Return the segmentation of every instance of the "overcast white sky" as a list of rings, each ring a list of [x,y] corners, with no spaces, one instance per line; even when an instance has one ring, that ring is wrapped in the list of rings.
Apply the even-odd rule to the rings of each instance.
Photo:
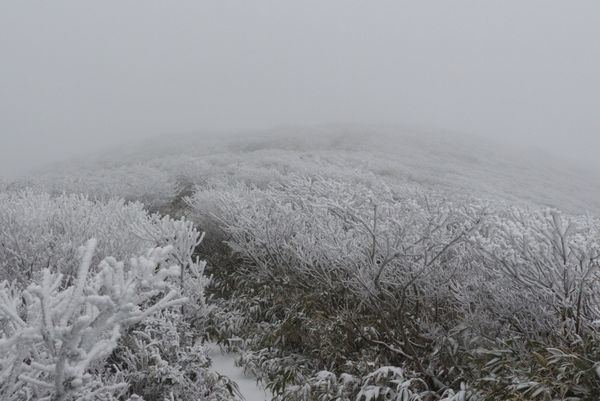
[[[211,129],[253,129],[281,124],[313,124],[333,122],[390,123],[436,127],[516,140],[524,145],[539,144],[546,149],[600,168],[597,156],[600,139],[600,1],[538,0],[369,1],[335,0],[259,1],[199,0],[155,1],[145,0],[53,1],[1,0],[0,7],[0,174],[8,177],[35,165],[122,140],[152,135]]]

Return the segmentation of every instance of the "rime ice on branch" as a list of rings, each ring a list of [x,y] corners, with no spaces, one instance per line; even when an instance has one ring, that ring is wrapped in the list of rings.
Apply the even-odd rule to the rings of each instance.
[[[128,266],[110,257],[103,260],[92,274],[90,267],[97,240],[91,239],[82,247],[81,260],[77,274],[72,280],[49,269],[44,269],[39,279],[21,292],[5,280],[0,286],[0,398],[7,401],[27,399],[45,401],[59,401],[69,399],[94,399],[101,396],[106,398],[123,393],[127,384],[113,377],[103,380],[103,362],[115,348],[125,328],[159,311],[182,304],[186,299],[181,297],[174,278],[180,274],[179,266],[164,266],[173,249],[171,246],[151,249],[145,255],[132,258]]]

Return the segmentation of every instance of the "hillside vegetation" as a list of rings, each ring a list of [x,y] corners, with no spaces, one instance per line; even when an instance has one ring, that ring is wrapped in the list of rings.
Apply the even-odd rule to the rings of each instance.
[[[536,162],[485,143],[408,134],[391,141],[389,132],[360,137],[339,127],[319,129],[308,136],[276,137],[267,134],[206,144],[206,149],[185,137],[161,148],[160,141],[138,151],[114,153],[76,170],[70,164],[27,180],[8,184],[0,197],[0,279],[6,279],[0,286],[0,395],[6,400],[226,400],[240,398],[234,383],[212,371],[203,343],[207,338],[238,354],[238,364],[265,384],[276,399],[293,401],[468,400],[597,400],[600,396],[600,222],[595,187],[587,176],[548,162]]]
[[[349,176],[356,174],[373,174],[390,185],[415,185],[451,196],[464,195],[494,201],[503,200],[512,204],[555,207],[570,213],[600,215],[600,180],[597,174],[534,150],[525,150],[477,137],[450,133],[424,132],[393,127],[324,126],[275,129],[271,131],[232,133],[217,136],[206,134],[190,134],[156,139],[102,151],[83,159],[57,165],[21,181],[18,185],[32,185],[50,192],[92,193],[96,196],[109,197],[113,196],[143,201],[147,204],[165,204],[180,185],[201,183],[205,180],[226,177],[231,179],[273,182],[292,172],[302,175]]]

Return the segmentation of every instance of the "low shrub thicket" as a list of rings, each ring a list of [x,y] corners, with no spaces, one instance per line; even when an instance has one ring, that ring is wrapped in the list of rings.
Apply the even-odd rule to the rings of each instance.
[[[210,370],[210,360],[201,343],[206,336],[206,321],[211,308],[207,303],[204,291],[210,280],[204,275],[205,263],[198,260],[195,253],[203,237],[190,221],[147,214],[140,203],[127,203],[121,200],[94,201],[79,195],[52,196],[31,191],[0,193],[0,277],[4,279],[0,284],[0,398],[7,401],[40,400],[111,400],[152,401],[231,400],[239,397],[234,382]]]
[[[207,335],[242,352],[238,363],[261,380],[281,400],[527,400],[595,400],[600,398],[600,222],[596,218],[566,215],[554,210],[526,209],[436,193],[406,184],[399,178],[379,180],[371,173],[387,166],[376,163],[360,173],[339,168],[335,158],[279,153],[253,152],[250,162],[245,155],[230,154],[225,161],[160,159],[157,165],[122,166],[116,174],[67,177],[32,186],[56,192],[83,192],[101,201],[78,195],[54,196],[29,190],[0,193],[0,277],[5,307],[0,314],[1,343],[11,355],[19,349],[36,355],[20,358],[23,377],[9,373],[16,360],[0,359],[1,390],[14,399],[84,399],[89,396],[105,399],[188,400],[194,399],[221,400],[237,397],[232,382],[208,370],[210,362],[198,341]],[[106,330],[94,338],[111,350],[90,358],[67,380],[56,380],[59,354],[46,331],[59,325],[61,336],[74,329],[84,311],[100,311],[105,305],[93,294],[106,267],[154,248],[167,248],[152,274],[170,265],[182,266],[177,276],[169,275],[150,298],[127,303],[139,312],[150,308],[172,289],[187,300],[186,304],[156,309],[141,320],[113,321],[119,336],[107,337]],[[80,286],[88,299],[66,321],[41,319],[44,302],[54,299],[53,308],[64,308]],[[98,239],[85,279],[78,271],[78,249],[89,237]],[[189,205],[191,219],[210,235],[198,250],[202,237],[190,221],[146,213],[145,207],[179,215]],[[62,359],[76,366],[92,349],[84,348]],[[32,336],[14,337],[16,316]],[[204,263],[195,258],[199,253],[210,262],[208,273],[216,276],[210,288]],[[111,199],[113,195],[145,201],[147,205]],[[36,288],[47,288],[43,303]],[[119,185],[111,185],[121,175],[128,178]],[[132,169],[146,179],[131,179]],[[123,268],[128,275],[136,268]]]
[[[77,249],[89,238],[96,238],[98,243],[94,258],[94,266],[105,257],[110,256],[120,259],[135,255],[159,244],[147,238],[141,238],[134,233],[133,225],[151,225],[150,218],[139,203],[126,203],[121,200],[110,200],[103,202],[97,202],[80,195],[66,195],[54,197],[47,194],[30,191],[0,193],[0,279],[16,279],[24,284],[33,278],[34,274],[44,268],[51,267],[61,273],[70,274],[75,272],[68,270],[77,265],[76,260]]]
[[[295,178],[263,188],[242,185],[201,187],[188,200],[197,221],[224,237],[235,255],[215,272],[218,286],[213,290],[222,306],[213,315],[213,333],[222,339],[243,337],[246,351],[241,361],[258,372],[282,398],[303,399],[297,388],[318,382],[312,375],[324,369],[337,377],[344,374],[355,376],[362,384],[371,372],[388,365],[403,369],[404,375],[424,384],[418,399],[434,399],[452,394],[463,399],[568,399],[593,400],[600,396],[598,340],[600,281],[598,219],[577,218],[549,210],[530,210],[492,206],[473,200],[456,201],[414,190],[395,191],[374,179],[371,184],[325,178]],[[360,385],[343,397],[359,397]],[[341,399],[333,389],[325,398]]]

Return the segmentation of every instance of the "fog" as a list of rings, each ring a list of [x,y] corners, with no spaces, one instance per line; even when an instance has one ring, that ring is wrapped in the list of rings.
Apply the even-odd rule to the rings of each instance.
[[[252,130],[280,125],[305,125],[331,123],[398,124],[469,133],[505,140],[526,147],[536,147],[591,167],[600,167],[596,154],[600,139],[600,45],[600,3],[596,1],[410,1],[197,1],[36,1],[4,0],[0,4],[0,176],[10,177],[49,161],[67,158],[121,141],[200,130]]]

